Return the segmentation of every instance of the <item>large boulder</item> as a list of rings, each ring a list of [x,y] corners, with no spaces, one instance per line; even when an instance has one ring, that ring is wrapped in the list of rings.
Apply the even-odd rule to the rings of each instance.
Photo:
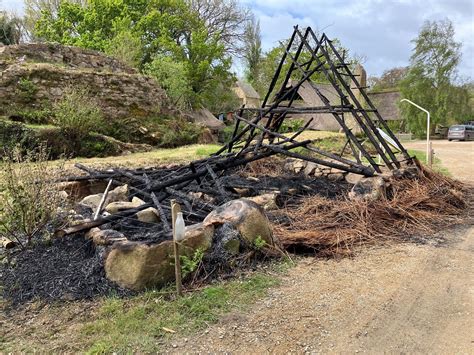
[[[360,179],[353,187],[349,193],[349,199],[354,201],[361,200],[375,201],[385,196],[386,190],[386,184],[384,180],[381,176],[377,176],[373,177],[368,177]]]
[[[85,238],[92,240],[95,245],[112,245],[117,242],[121,242],[128,241],[124,234],[115,230],[110,229],[106,229],[102,230],[98,228],[93,228],[85,234]]]
[[[108,192],[107,197],[105,203],[105,207],[112,203],[122,201],[128,201],[128,185],[124,185],[116,188]],[[102,198],[103,193],[97,193],[99,194],[90,195],[83,198],[80,202],[80,204],[88,207],[95,211],[98,207]]]
[[[140,290],[150,287],[161,287],[171,282],[175,279],[173,260],[174,260],[174,249],[172,240],[151,244],[144,242],[119,242],[110,247],[105,260],[105,269],[107,277],[118,284],[122,287],[135,290]],[[191,257],[197,249],[205,251],[211,247],[214,230],[213,225],[205,226],[201,223],[186,227],[185,239],[181,242],[180,255]]]
[[[279,209],[278,208],[276,200],[278,196],[279,192],[269,192],[271,193],[266,193],[261,195],[245,198],[247,199],[254,202],[265,210],[267,211]]]
[[[213,211],[204,219],[203,223],[205,226],[214,225],[221,225],[225,223],[228,223],[235,227],[246,241],[252,244],[258,236],[272,246],[274,243],[272,233],[268,219],[265,214],[263,209],[254,202],[247,199],[238,199],[226,203]]]
[[[173,280],[174,274],[174,266],[172,265],[173,245],[173,241],[165,241],[161,243],[148,245],[142,242],[129,242],[115,243],[107,254],[105,262],[105,267],[106,275],[110,280],[115,282],[122,287],[135,290],[139,290],[155,286],[159,287],[164,285]]]

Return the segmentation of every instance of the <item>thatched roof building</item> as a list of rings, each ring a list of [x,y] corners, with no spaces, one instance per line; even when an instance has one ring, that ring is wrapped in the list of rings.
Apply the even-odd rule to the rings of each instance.
[[[243,106],[244,105],[248,108],[259,108],[261,103],[260,100],[260,96],[250,83],[245,82],[240,80],[238,80],[235,85],[233,89],[236,94],[240,99]]]
[[[212,130],[213,131],[217,131],[221,129],[225,128],[225,124],[221,121],[216,118],[208,109],[204,108],[198,110],[196,110],[190,113],[193,122],[200,125],[208,128]]]

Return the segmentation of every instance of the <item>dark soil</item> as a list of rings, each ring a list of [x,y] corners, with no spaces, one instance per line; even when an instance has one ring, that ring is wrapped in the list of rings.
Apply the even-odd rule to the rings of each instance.
[[[100,295],[109,295],[114,294],[125,295],[130,293],[107,280],[102,263],[102,250],[96,249],[91,242],[85,240],[81,234],[60,239],[56,239],[50,243],[43,242],[34,246],[11,257],[10,262],[2,266],[0,277],[3,285],[3,298],[12,305],[16,305],[37,299],[50,300],[67,300],[88,299]]]

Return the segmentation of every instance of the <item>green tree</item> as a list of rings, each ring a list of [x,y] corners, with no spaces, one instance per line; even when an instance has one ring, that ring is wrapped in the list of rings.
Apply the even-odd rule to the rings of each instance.
[[[281,41],[278,45],[264,54],[261,65],[260,72],[260,82],[259,87],[264,89],[260,93],[261,95],[265,95],[268,89],[278,66],[286,50],[289,41]],[[333,39],[332,41],[338,52],[345,57],[345,62],[349,64],[352,67],[359,63],[360,59],[349,55],[349,51],[343,47],[338,39]],[[287,58],[284,64],[280,75],[275,86],[273,93],[280,89],[285,76],[291,65],[291,61]],[[319,72],[315,72],[310,78],[312,81],[320,83],[327,83],[327,80],[323,73]],[[298,60],[299,63],[303,63],[307,62],[312,58],[310,53],[305,46]],[[302,76],[301,70],[294,70],[292,73],[290,78],[294,80],[299,80]],[[290,50],[293,57],[294,57],[299,43],[295,42]],[[329,49],[329,55],[336,64],[339,61]],[[317,65],[314,61],[309,69],[310,70]]]
[[[396,67],[391,69],[385,70],[380,78],[375,77],[371,77],[368,79],[369,85],[373,91],[377,91],[389,89],[397,89],[400,83],[407,74],[408,68],[406,67]]]
[[[242,45],[245,41],[244,35],[247,22],[251,20],[252,16],[250,9],[240,5],[238,0],[186,0],[186,2],[201,21],[205,24],[209,37],[213,37],[217,38],[219,42],[223,44],[226,52],[238,55],[242,52]]]
[[[211,34],[202,16],[197,12],[184,0],[121,0],[108,1],[100,0],[89,0],[86,5],[69,1],[62,1],[55,15],[48,10],[44,10],[36,26],[36,35],[47,40],[106,52],[128,54],[126,49],[139,44],[139,50],[132,52],[132,57],[124,60],[134,60],[139,54],[140,58],[139,68],[143,69],[148,63],[152,63],[155,57],[167,56],[184,66],[187,80],[193,92],[191,103],[194,107],[203,104],[203,97],[214,89],[217,84],[229,87],[232,77],[230,73],[231,60],[225,48],[221,34]],[[121,41],[125,37],[130,45],[121,46]]]
[[[15,16],[11,15],[5,11],[0,11],[0,43],[6,45],[19,44],[22,37],[22,23],[21,19]]]
[[[189,109],[193,100],[193,94],[187,75],[186,66],[186,62],[178,62],[174,60],[171,57],[157,54],[151,63],[146,63],[144,71],[145,73],[154,77],[165,91],[174,105],[181,109]]]
[[[60,5],[63,0],[24,0],[24,9],[25,13],[23,18],[26,31],[28,32],[29,36],[35,40],[37,40],[34,34],[36,22],[42,17],[42,13],[46,13],[53,18],[57,17],[57,15]],[[69,0],[69,2],[80,4],[81,6],[85,6],[87,0]]]
[[[469,95],[466,87],[456,86],[456,70],[461,57],[461,43],[454,41],[454,27],[449,19],[438,21],[428,21],[424,23],[417,38],[412,41],[415,46],[410,61],[409,71],[400,84],[401,95],[415,102],[430,111],[431,117],[431,125],[433,132],[437,124],[447,125],[459,120],[461,116],[465,116],[468,109]],[[424,136],[426,132],[426,115],[413,106],[402,104],[401,108],[403,116],[406,120],[408,129],[418,136]]]
[[[261,36],[259,21],[252,17],[252,20],[248,22],[245,31],[245,36],[244,55],[243,55],[246,66],[245,73],[246,80],[253,85],[260,94],[264,89],[261,84],[262,51]]]

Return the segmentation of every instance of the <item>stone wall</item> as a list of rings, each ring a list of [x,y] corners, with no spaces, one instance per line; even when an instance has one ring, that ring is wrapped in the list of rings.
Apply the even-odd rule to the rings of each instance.
[[[98,51],[56,44],[32,43],[30,44],[25,44],[6,46],[0,47],[0,62],[7,62],[3,64],[15,62],[20,62],[47,63],[59,65],[69,68],[81,69],[92,69],[96,71],[102,71],[117,72],[133,74],[137,72],[135,69],[131,68],[114,58],[106,56]]]
[[[165,91],[151,78],[140,74],[113,58],[108,57],[96,51],[58,45],[36,44],[24,44],[12,46],[0,47],[0,115],[10,115],[15,114],[15,110],[24,110],[39,109],[62,97],[66,89],[70,86],[74,87],[81,86],[86,87],[97,100],[106,118],[111,119],[127,117],[140,117],[171,111]]]

